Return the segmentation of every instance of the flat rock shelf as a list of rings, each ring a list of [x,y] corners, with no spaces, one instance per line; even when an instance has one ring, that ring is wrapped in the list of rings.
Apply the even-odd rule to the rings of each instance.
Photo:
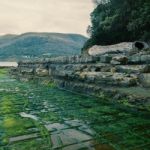
[[[28,82],[21,82],[17,80],[12,80],[8,75],[8,69],[0,69],[0,150],[150,150],[150,142],[149,138],[150,132],[150,121],[147,116],[135,114],[131,112],[127,112],[119,109],[115,105],[102,103],[99,99],[88,97],[60,90],[51,85]]]

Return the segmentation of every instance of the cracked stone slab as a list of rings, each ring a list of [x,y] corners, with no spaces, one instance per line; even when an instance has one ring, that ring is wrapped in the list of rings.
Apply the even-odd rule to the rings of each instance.
[[[30,139],[37,138],[38,136],[38,134],[36,133],[32,133],[34,134],[24,135],[15,137],[11,137],[9,140],[10,143],[15,142],[22,141]]]
[[[55,149],[61,147],[62,147],[62,143],[60,138],[59,135],[60,134],[55,134],[51,135],[52,148]]]
[[[85,126],[80,126],[78,129],[92,136],[93,136],[97,133],[96,132],[88,127],[89,126],[83,125]]]
[[[92,136],[90,136],[78,130],[74,129],[67,129],[62,132],[71,139],[75,139],[79,142],[90,140],[92,139]]]
[[[88,142],[80,143],[72,145],[67,146],[67,147],[62,148],[62,150],[82,150],[80,149],[87,150],[95,150],[93,143],[90,141]]]
[[[57,134],[52,134],[51,136],[52,148],[55,149],[63,147],[68,145],[72,145],[77,143],[78,142],[75,138],[71,138],[66,135],[62,132],[61,132]]]
[[[75,148],[75,150],[78,150],[76,149],[77,147],[82,148],[81,145],[83,145],[83,144],[84,143],[82,142],[87,143],[87,141],[93,140],[92,139],[92,136],[89,135],[84,133],[84,132],[81,131],[76,129],[66,129],[64,130],[59,130],[57,133],[57,131],[52,133],[51,135],[52,147],[54,149],[60,148],[66,146],[73,145],[77,144],[76,146],[71,146],[71,148]],[[88,146],[91,145],[91,142],[88,142],[88,145]],[[80,144],[78,143],[82,143],[82,144]]]
[[[68,120],[64,122],[66,123],[65,124],[69,125],[73,127],[76,127],[84,125],[85,124],[78,120]]]
[[[70,145],[74,144],[78,142],[76,138],[71,138],[70,136],[66,135],[63,133],[62,133],[59,135],[64,146],[65,145]]]
[[[45,125],[46,129],[49,131],[53,131],[67,129],[68,127],[68,126],[64,124],[56,123],[52,123],[54,124]]]

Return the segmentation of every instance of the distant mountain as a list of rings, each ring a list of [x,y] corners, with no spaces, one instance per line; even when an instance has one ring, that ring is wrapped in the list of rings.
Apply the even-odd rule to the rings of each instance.
[[[46,57],[49,56],[71,55],[81,54],[80,53],[84,43],[87,41],[87,38],[81,35],[77,34],[71,34],[51,33],[24,33],[26,34],[16,35],[11,35],[11,34],[3,36],[0,36],[0,60],[15,60],[33,58],[44,56]]]

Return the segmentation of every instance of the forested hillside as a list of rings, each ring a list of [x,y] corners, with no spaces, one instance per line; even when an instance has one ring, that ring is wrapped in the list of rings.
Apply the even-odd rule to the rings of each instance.
[[[69,55],[73,55],[80,54],[82,48],[87,38],[81,35],[75,34],[71,34],[51,33],[24,33],[26,34],[16,35],[10,35],[0,36],[0,60],[14,60],[27,59],[39,57],[43,56],[47,57],[48,56],[52,56]]]

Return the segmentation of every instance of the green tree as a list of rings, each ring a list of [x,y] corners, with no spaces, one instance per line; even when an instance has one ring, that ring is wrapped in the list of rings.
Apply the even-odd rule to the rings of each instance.
[[[142,40],[149,41],[150,39],[150,0],[105,0],[101,1],[97,0],[93,0],[97,6],[93,12],[91,14],[91,18],[92,26],[89,28],[88,26],[88,32],[90,32],[90,38],[86,43],[84,46],[84,50],[92,46],[93,45],[104,45],[113,44],[121,42],[128,41]]]

